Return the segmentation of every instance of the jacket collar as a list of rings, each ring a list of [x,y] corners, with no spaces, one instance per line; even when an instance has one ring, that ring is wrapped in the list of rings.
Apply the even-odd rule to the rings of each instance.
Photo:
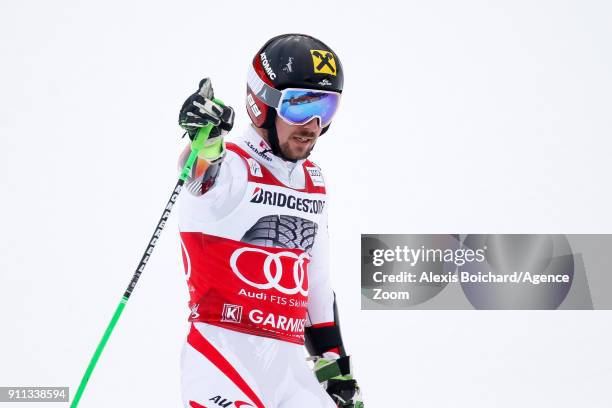
[[[269,169],[280,180],[295,188],[302,188],[305,182],[303,167],[304,159],[295,162],[287,161],[273,154],[269,145],[257,132],[252,126],[249,126],[241,136],[237,136],[233,141],[259,163]]]
[[[243,134],[235,140],[236,144],[246,151],[255,159],[260,163],[269,168],[275,168],[288,170],[290,171],[303,165],[306,160],[298,160],[294,162],[281,159],[281,158],[272,154],[272,149],[268,143],[259,135],[253,126],[249,126]]]

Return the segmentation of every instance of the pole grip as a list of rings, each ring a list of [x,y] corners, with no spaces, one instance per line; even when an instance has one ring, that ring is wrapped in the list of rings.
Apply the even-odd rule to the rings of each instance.
[[[194,150],[198,151],[202,149],[209,136],[212,129],[213,125],[209,123],[209,124],[199,129],[196,135],[191,143],[191,150],[194,151]]]
[[[191,143],[191,152],[180,174],[180,178],[183,182],[187,180],[194,164],[198,156],[199,151],[203,148],[213,128],[213,125],[209,123],[209,124],[199,129],[196,135]]]

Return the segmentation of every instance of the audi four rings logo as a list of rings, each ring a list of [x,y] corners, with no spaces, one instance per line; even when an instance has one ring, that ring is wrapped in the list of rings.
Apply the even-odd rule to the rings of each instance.
[[[286,295],[293,295],[299,293],[304,296],[308,295],[307,269],[304,262],[309,261],[309,255],[305,252],[299,255],[288,251],[283,251],[276,253],[271,252],[258,248],[243,247],[234,251],[230,258],[230,266],[233,272],[245,283],[258,289],[265,290],[273,288]],[[258,253],[266,256],[263,266],[263,270],[266,282],[262,283],[254,282],[247,278],[239,269],[237,265],[241,256],[249,253]],[[281,261],[284,258],[293,261],[292,275],[293,274],[294,287],[285,287],[280,283],[283,276],[283,265]],[[274,268],[271,267],[274,263]]]

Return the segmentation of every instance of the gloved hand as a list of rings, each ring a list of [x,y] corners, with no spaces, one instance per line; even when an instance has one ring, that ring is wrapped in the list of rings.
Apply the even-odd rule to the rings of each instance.
[[[225,154],[225,145],[222,137],[229,132],[233,127],[234,115],[234,110],[229,106],[225,106],[219,101],[214,99],[214,93],[211,82],[209,78],[203,78],[199,84],[199,90],[188,98],[184,103],[180,111],[179,118],[179,124],[186,132],[193,141],[199,129],[212,123],[214,127],[211,131],[209,137],[204,146],[200,151],[198,157],[213,163],[222,160]]]
[[[319,357],[315,358],[314,372],[318,380],[324,387],[334,402],[341,408],[362,408],[364,407],[359,386],[353,378],[349,355],[335,359],[330,359]]]

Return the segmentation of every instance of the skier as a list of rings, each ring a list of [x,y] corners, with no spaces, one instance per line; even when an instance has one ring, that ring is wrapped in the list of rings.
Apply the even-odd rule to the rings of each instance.
[[[190,329],[183,349],[181,363],[184,407],[255,407],[262,408],[363,407],[359,388],[351,373],[350,357],[346,355],[340,332],[334,294],[330,286],[328,251],[326,189],[320,168],[307,159],[319,136],[327,131],[338,108],[343,85],[343,70],[337,55],[322,42],[308,35],[287,34],[271,38],[255,55],[248,73],[246,107],[252,123],[243,134],[226,143],[224,136],[233,128],[234,110],[214,98],[211,82],[208,78],[201,80],[198,91],[185,100],[179,115],[179,123],[192,140],[200,128],[211,123],[215,126],[199,155],[186,186],[189,192],[181,198],[179,221],[183,260],[190,294]],[[304,344],[315,363],[315,377],[305,361]],[[188,145],[181,157],[182,166],[190,150]]]

